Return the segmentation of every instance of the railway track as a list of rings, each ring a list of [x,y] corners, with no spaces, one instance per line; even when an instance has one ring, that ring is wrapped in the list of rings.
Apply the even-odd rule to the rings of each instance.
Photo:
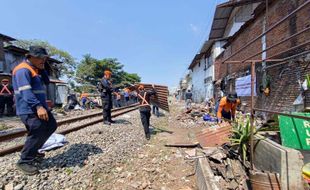
[[[97,112],[76,117],[66,119],[58,120],[57,121],[58,126],[57,133],[62,134],[64,135],[84,128],[101,122],[103,121],[102,114],[101,110],[100,112]],[[0,156],[2,156],[13,153],[14,152],[19,151],[23,148],[24,144],[25,143],[22,143],[27,134],[26,130],[22,128],[21,128],[16,131],[7,133],[7,134],[0,135]],[[135,110],[139,108],[138,104],[134,104],[129,106],[118,108],[112,109],[112,116],[113,118],[124,114]]]

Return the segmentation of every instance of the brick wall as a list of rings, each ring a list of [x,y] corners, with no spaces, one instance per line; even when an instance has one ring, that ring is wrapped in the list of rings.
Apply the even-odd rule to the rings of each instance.
[[[298,80],[305,81],[305,75],[310,73],[310,66],[309,68],[310,61],[304,61],[296,60],[273,68],[267,69],[267,75],[271,77],[271,92],[269,98],[262,95],[258,96],[258,101],[256,106],[263,109],[271,109],[277,111],[291,111],[294,109],[293,104],[294,100],[295,100],[301,92]]]
[[[299,72],[300,78],[304,80],[306,73],[310,74],[309,63],[307,60],[302,59],[296,60],[288,64],[286,64],[267,70],[267,74],[272,78],[272,89],[270,97],[266,97],[259,93],[259,90],[257,89],[258,94],[256,107],[281,111],[287,111],[292,109],[292,104],[300,92],[297,80],[297,72]],[[256,12],[256,17],[245,25],[232,39],[223,54],[217,58],[215,65],[215,80],[222,79],[227,76],[243,72],[250,68],[250,64],[234,64],[220,63],[226,58],[241,48],[250,41],[263,32],[263,24],[265,13],[265,9],[260,9],[261,11]],[[292,35],[297,32],[310,26],[310,5],[308,5],[295,15],[275,28],[269,33],[267,35],[267,47],[268,47]],[[269,14],[268,27],[273,25],[305,2],[306,0],[278,0],[269,5]],[[291,39],[288,41],[268,51],[267,52],[267,58],[284,58],[306,50],[310,50],[310,45],[309,44],[290,52],[275,56],[281,52],[302,43],[310,40],[310,31],[308,31]],[[255,53],[261,51],[262,45],[261,39],[259,39],[251,45],[241,51],[228,60],[242,60]],[[260,69],[261,65],[257,63],[257,88],[262,82],[262,73]],[[227,82],[225,89],[228,90],[230,86],[234,86],[234,79]],[[242,99],[249,105],[249,97],[243,97]],[[250,59],[261,59],[261,55],[256,56]],[[219,88],[216,88],[215,94],[217,93]],[[282,71],[281,78],[278,76]]]

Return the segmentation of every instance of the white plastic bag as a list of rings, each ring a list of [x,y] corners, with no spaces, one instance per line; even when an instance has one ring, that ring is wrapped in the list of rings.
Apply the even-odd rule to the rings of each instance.
[[[306,80],[302,83],[302,87],[304,91],[308,90],[307,80]]]
[[[294,105],[300,105],[304,103],[302,94],[300,94],[295,100],[293,104]]]

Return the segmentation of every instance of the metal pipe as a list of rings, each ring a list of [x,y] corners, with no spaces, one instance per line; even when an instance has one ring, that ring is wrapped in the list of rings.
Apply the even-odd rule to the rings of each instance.
[[[307,41],[303,43],[292,47],[286,50],[280,52],[276,54],[271,56],[269,59],[274,58],[272,57],[276,57],[282,54],[286,53],[290,51],[301,47],[306,45],[310,43],[310,39],[309,41]]]
[[[273,29],[282,23],[295,14],[304,7],[310,3],[310,0],[307,0],[306,2],[301,5],[296,9],[289,14],[273,25],[264,32],[255,38],[253,39],[245,45],[237,50],[237,51],[232,54],[227,58],[222,61],[222,63],[226,62],[226,61],[234,56],[239,53],[247,47],[252,44],[259,39],[264,35],[268,33]]]
[[[267,69],[272,68],[283,64],[287,64],[288,63],[287,60],[300,56],[307,53],[310,53],[310,50],[306,51],[305,51],[295,55],[282,59],[285,61],[278,63],[274,64],[266,67],[264,68]]]
[[[265,112],[275,114],[286,116],[297,118],[301,119],[310,120],[310,117],[304,116],[295,115],[287,113],[280,112],[269,110],[264,109],[254,108],[255,111]]]
[[[247,63],[253,63],[251,62],[259,63],[264,61],[269,62],[278,62],[283,60],[281,59],[267,59],[263,60],[248,60],[244,62]],[[231,64],[240,64],[243,62],[241,61],[226,61],[226,63]]]
[[[286,38],[275,44],[274,44],[271,46],[267,48],[266,49],[256,53],[248,57],[241,61],[242,63],[249,59],[250,59],[264,52],[268,52],[266,51],[269,50],[275,47],[276,46],[277,46],[298,35],[310,29],[310,27],[308,27],[298,32],[293,35]]]
[[[266,15],[265,13],[266,17],[266,29],[268,29],[268,25],[269,21],[268,23],[269,19],[269,13],[268,15],[269,11],[269,2],[270,1],[266,0]]]
[[[250,158],[251,168],[253,171],[254,153],[254,120],[254,84],[256,75],[255,66],[255,62],[252,62],[251,65],[251,104],[251,108],[250,125],[250,131],[251,129],[250,136]]]

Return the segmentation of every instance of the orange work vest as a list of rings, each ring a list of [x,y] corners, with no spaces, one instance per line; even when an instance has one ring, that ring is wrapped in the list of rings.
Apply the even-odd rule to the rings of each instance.
[[[28,69],[31,73],[32,77],[34,77],[38,75],[38,69],[32,67],[28,64],[25,62],[21,62],[20,64],[16,66],[13,70],[13,74],[14,76],[19,69],[24,69],[22,68]]]

